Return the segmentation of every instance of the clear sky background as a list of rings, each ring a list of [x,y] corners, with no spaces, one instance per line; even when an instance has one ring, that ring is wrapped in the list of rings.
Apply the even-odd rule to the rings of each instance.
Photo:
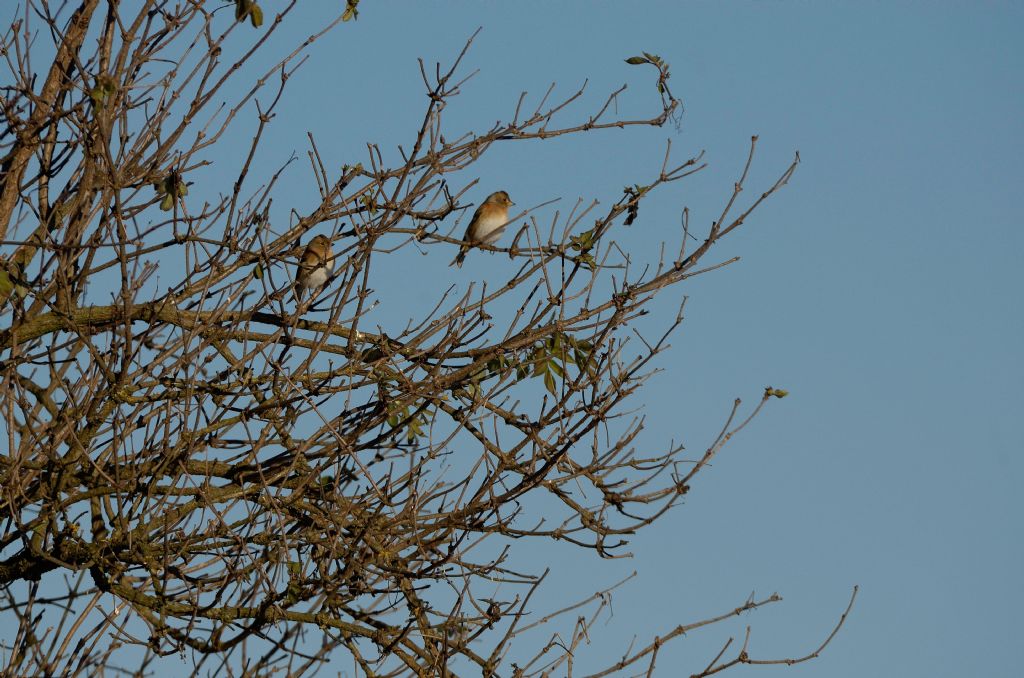
[[[561,198],[545,215],[583,199],[614,203],[624,186],[655,177],[669,139],[677,161],[705,149],[708,170],[660,192],[642,206],[637,223],[616,235],[641,260],[656,261],[661,241],[678,242],[679,209],[688,205],[693,229],[706,230],[729,196],[754,133],[761,137],[745,200],[765,190],[799,150],[803,161],[790,184],[710,255],[709,263],[740,255],[740,263],[683,284],[660,298],[655,309],[666,324],[687,294],[686,321],[642,396],[647,422],[637,448],[661,452],[671,439],[682,439],[696,458],[715,436],[736,396],[752,407],[767,384],[790,390],[735,439],[697,480],[685,503],[631,543],[632,559],[608,562],[568,550],[526,552],[557,561],[538,611],[549,611],[612,584],[635,569],[639,576],[614,594],[614,617],[599,625],[578,661],[581,668],[605,666],[654,636],[778,591],[785,601],[672,642],[658,656],[659,676],[699,671],[727,638],[752,626],[750,653],[755,658],[797,657],[815,649],[836,622],[856,584],[861,593],[844,629],[818,660],[796,667],[738,668],[726,675],[851,676],[1017,676],[1024,623],[1024,509],[1018,487],[1024,475],[1024,357],[1021,188],[1024,183],[1024,5],[1007,3],[401,2],[363,0],[359,17],[313,45],[310,59],[292,79],[255,166],[267,176],[294,153],[301,158],[280,179],[274,205],[304,211],[317,192],[304,159],[311,131],[328,165],[367,163],[366,143],[375,142],[394,157],[396,144],[411,145],[426,103],[416,58],[448,65],[478,26],[483,28],[465,60],[464,74],[479,70],[445,112],[449,138],[510,118],[522,90],[535,105],[552,82],[564,97],[589,79],[587,95],[562,121],[583,120],[620,84],[630,84],[618,105],[623,116],[657,112],[651,69],[626,66],[623,59],[646,50],[672,64],[672,90],[686,105],[680,128],[600,132],[551,142],[497,146],[456,179],[464,184],[478,178],[470,202],[503,187],[521,207]],[[379,296],[431,303],[449,284],[503,277],[514,266],[507,258],[473,252],[463,270],[450,269],[451,246],[432,246],[378,288]],[[277,56],[344,3],[304,2],[305,20],[291,22]],[[226,192],[234,173],[222,166],[209,176],[227,183],[196,188]],[[251,134],[252,116],[234,129],[240,149]],[[324,675],[351,669],[342,656]],[[568,637],[575,615],[556,628]]]
[[[311,59],[293,79],[261,158],[268,171],[294,152],[304,157],[308,129],[333,165],[366,161],[365,144],[410,145],[426,104],[416,59],[448,65],[477,27],[484,27],[466,59],[464,72],[480,69],[445,113],[451,132],[479,131],[510,115],[522,90],[536,103],[551,82],[566,96],[589,77],[588,96],[564,120],[583,118],[617,85],[630,83],[618,110],[627,115],[657,110],[650,72],[622,63],[644,49],[672,64],[672,88],[687,106],[680,129],[613,131],[553,142],[498,146],[460,179],[482,181],[470,201],[502,187],[526,207],[560,196],[563,211],[580,197],[610,204],[627,184],[648,180],[658,171],[667,139],[680,161],[704,148],[709,170],[658,193],[629,232],[617,234],[639,256],[655,261],[661,240],[677,242],[680,207],[689,206],[693,225],[706,229],[730,193],[754,133],[762,139],[746,198],[765,190],[798,149],[803,161],[789,186],[711,255],[714,262],[739,254],[740,263],[681,286],[658,302],[666,322],[685,293],[688,320],[643,396],[648,422],[639,444],[659,451],[674,437],[698,454],[712,440],[735,396],[753,405],[767,384],[791,390],[736,439],[698,481],[684,505],[632,543],[632,560],[609,562],[561,550],[547,598],[552,606],[602,589],[635,568],[640,576],[615,594],[614,615],[583,652],[582,667],[618,660],[630,643],[736,607],[751,594],[781,593],[784,602],[674,642],[659,657],[662,676],[701,669],[728,635],[752,625],[752,657],[796,657],[814,649],[839,617],[855,584],[862,589],[848,624],[819,660],[801,666],[758,669],[762,675],[1016,676],[1024,600],[1024,532],[1022,526],[1024,339],[1021,208],[1024,147],[1024,6],[1018,3],[401,3],[365,1],[358,17],[313,47]],[[422,295],[425,304],[450,283],[486,278],[489,268],[513,266],[502,257],[473,256],[461,272],[448,268],[448,249],[413,260],[379,295]],[[315,190],[304,163],[287,173],[278,194],[310,205]]]

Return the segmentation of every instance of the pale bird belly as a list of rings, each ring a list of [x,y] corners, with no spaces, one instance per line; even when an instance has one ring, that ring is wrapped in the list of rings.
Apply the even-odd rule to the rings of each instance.
[[[301,281],[304,286],[308,288],[315,288],[324,284],[327,280],[329,276],[329,270],[325,267],[320,267],[311,272]]]
[[[486,244],[491,244],[500,238],[505,229],[507,222],[505,217],[493,217],[480,219],[478,223],[478,240]]]

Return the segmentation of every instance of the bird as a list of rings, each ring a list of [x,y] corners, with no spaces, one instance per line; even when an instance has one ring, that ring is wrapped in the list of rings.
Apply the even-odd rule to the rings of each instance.
[[[295,293],[297,302],[301,300],[306,289],[316,291],[326,283],[334,267],[334,258],[330,239],[324,235],[317,235],[311,239],[299,259],[296,274]]]
[[[506,191],[498,191],[489,195],[474,213],[465,234],[458,254],[450,265],[461,266],[470,247],[475,244],[491,244],[497,241],[503,233],[508,222],[508,208],[514,204]]]

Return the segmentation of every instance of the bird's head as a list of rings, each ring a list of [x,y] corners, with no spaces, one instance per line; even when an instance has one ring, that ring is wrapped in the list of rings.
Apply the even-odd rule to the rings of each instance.
[[[498,191],[491,194],[485,201],[485,203],[506,208],[515,204],[510,198],[508,193],[505,191]]]

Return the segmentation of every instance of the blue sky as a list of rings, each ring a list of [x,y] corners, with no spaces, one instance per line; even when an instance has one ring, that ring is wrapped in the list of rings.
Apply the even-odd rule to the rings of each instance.
[[[615,595],[614,616],[584,651],[584,667],[614,662],[630,642],[733,608],[751,594],[781,593],[785,602],[666,646],[658,663],[665,675],[700,670],[727,636],[752,625],[751,655],[763,658],[797,656],[812,650],[829,633],[856,583],[862,590],[848,624],[819,660],[802,666],[758,669],[764,675],[1012,676],[1024,594],[1020,483],[1024,468],[1020,427],[1024,381],[1020,206],[1024,116],[1024,9],[1020,4],[686,3],[364,3],[360,16],[314,47],[313,57],[294,78],[262,161],[275,165],[294,151],[304,155],[306,129],[315,133],[322,153],[338,164],[365,160],[365,143],[410,144],[425,103],[416,60],[448,64],[477,27],[484,27],[467,57],[465,72],[480,69],[445,113],[452,132],[484,129],[511,112],[522,90],[536,102],[552,81],[563,95],[590,79],[580,117],[623,81],[631,86],[620,102],[621,114],[654,110],[649,74],[621,61],[643,49],[671,63],[673,91],[687,104],[681,128],[601,133],[547,143],[494,148],[464,179],[480,178],[479,194],[501,186],[525,206],[560,197],[562,209],[579,198],[613,201],[624,187],[658,171],[666,139],[680,160],[704,148],[709,170],[655,195],[623,242],[653,262],[659,242],[676,238],[679,208],[689,206],[693,224],[705,229],[727,198],[754,133],[761,142],[746,196],[763,191],[799,149],[803,161],[790,185],[713,254],[715,262],[738,254],[740,263],[690,282],[658,302],[664,319],[687,294],[687,320],[643,397],[648,418],[640,443],[658,449],[680,436],[694,452],[711,441],[735,396],[752,405],[768,383],[791,390],[738,437],[696,484],[686,504],[633,542],[633,560],[606,562],[561,551],[548,593],[553,606],[571,593],[586,596],[635,569],[640,576]],[[412,262],[440,286],[485,276],[497,257],[447,270],[448,254]],[[288,173],[282,189],[298,200],[314,191],[305,168]],[[427,301],[437,291],[396,277],[391,294]]]
[[[464,63],[465,74],[479,70],[445,112],[451,133],[483,130],[511,114],[522,90],[535,104],[553,81],[563,97],[588,80],[587,96],[563,120],[582,120],[622,83],[630,84],[617,109],[624,117],[657,111],[650,73],[622,61],[645,50],[672,64],[672,90],[687,106],[680,128],[602,132],[548,142],[497,146],[458,178],[480,181],[468,201],[503,187],[523,207],[561,198],[545,215],[584,199],[612,203],[625,185],[649,180],[659,170],[667,140],[679,162],[704,149],[708,170],[661,191],[642,206],[638,222],[617,237],[639,260],[656,261],[660,242],[677,242],[680,208],[689,206],[693,230],[707,229],[732,191],[754,133],[761,138],[745,201],[766,189],[799,149],[802,162],[791,183],[713,253],[709,262],[741,256],[739,263],[687,282],[658,299],[651,328],[664,326],[686,294],[686,321],[642,396],[647,422],[637,447],[659,451],[678,438],[697,456],[712,441],[736,396],[753,406],[767,384],[790,390],[737,437],[697,481],[684,504],[632,542],[632,559],[605,562],[567,549],[525,551],[555,566],[537,614],[607,587],[635,569],[639,576],[615,593],[612,618],[596,627],[578,665],[595,668],[617,661],[630,644],[736,607],[752,595],[782,594],[784,602],[672,642],[658,656],[661,676],[699,671],[728,637],[752,626],[750,656],[764,659],[800,656],[814,649],[832,628],[856,584],[861,592],[846,626],[818,660],[804,665],[758,668],[759,675],[1013,676],[1022,624],[1024,540],[1021,497],[1024,323],[1020,191],[1024,150],[1024,4],[962,3],[422,3],[364,0],[359,17],[313,45],[310,59],[293,78],[254,166],[267,176],[295,153],[300,160],[281,176],[275,205],[302,211],[317,195],[304,158],[310,131],[329,165],[366,163],[366,143],[379,143],[385,156],[412,142],[426,103],[416,58],[448,65],[477,27],[483,27]],[[462,270],[448,268],[452,253],[435,245],[378,288],[380,298],[430,303],[449,285],[504,277],[514,264],[502,257],[472,254]],[[276,55],[344,3],[305,3]],[[251,134],[251,116],[231,130],[241,149]],[[228,159],[207,177],[233,177]],[[350,668],[341,658],[325,675]],[[407,307],[392,318],[404,325]]]
[[[666,647],[658,666],[697,671],[712,645],[752,624],[751,653],[764,658],[800,655],[813,649],[838,617],[854,584],[862,587],[858,602],[843,631],[818,661],[795,668],[760,669],[766,675],[1011,676],[1024,596],[1020,493],[1023,317],[1019,193],[1024,135],[1024,50],[1019,39],[1024,14],[1020,5],[772,3],[647,3],[643,9],[623,3],[368,4],[356,24],[335,33],[300,77],[322,81],[322,106],[303,105],[305,120],[293,122],[296,148],[302,129],[337,130],[339,146],[408,137],[422,105],[415,59],[447,62],[477,26],[484,27],[466,62],[480,71],[448,113],[452,127],[483,128],[510,109],[522,89],[538,95],[553,81],[566,93],[588,77],[593,97],[629,81],[625,108],[651,101],[644,75],[621,61],[645,49],[672,63],[674,90],[687,104],[681,129],[607,134],[498,152],[471,169],[486,186],[499,181],[518,200],[533,204],[553,197],[613,200],[621,186],[656,170],[666,138],[681,155],[706,148],[710,169],[658,196],[633,231],[640,250],[672,236],[680,205],[690,206],[694,223],[709,224],[738,172],[751,134],[761,138],[751,195],[779,171],[797,148],[804,159],[792,183],[722,248],[720,259],[739,254],[742,262],[688,285],[687,322],[646,393],[648,424],[642,440],[653,446],[680,435],[693,450],[710,441],[734,396],[753,402],[767,383],[788,388],[793,395],[773,406],[732,444],[696,486],[686,505],[635,541],[630,562],[563,561],[554,578],[586,595],[636,568],[640,577],[617,594],[607,635],[585,650],[595,665],[619,657],[634,632],[640,639],[738,605],[752,592],[783,594],[784,603]]]

